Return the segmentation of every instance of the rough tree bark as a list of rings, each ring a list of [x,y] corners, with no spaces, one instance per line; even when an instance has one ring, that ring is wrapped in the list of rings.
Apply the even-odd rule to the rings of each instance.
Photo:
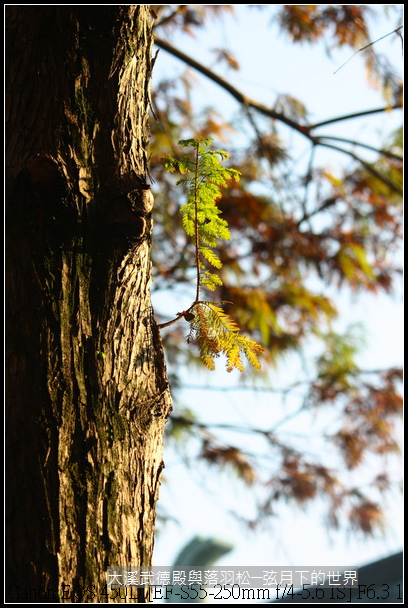
[[[150,306],[151,196],[146,186],[149,94],[152,37],[148,5],[120,6],[10,6],[6,10],[6,204],[7,232],[6,304],[7,410],[6,596],[16,601],[57,600],[63,585],[67,601],[81,601],[79,587],[75,598],[68,593],[78,586],[96,585],[85,601],[108,601],[99,594],[106,582],[106,565],[147,565],[151,563],[156,502],[162,465],[162,435],[171,404],[161,341]],[[25,589],[44,590],[37,599]]]

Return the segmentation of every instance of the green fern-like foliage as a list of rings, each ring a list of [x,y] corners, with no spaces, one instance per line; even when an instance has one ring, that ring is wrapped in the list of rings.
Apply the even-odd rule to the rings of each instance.
[[[221,198],[220,187],[226,186],[230,179],[239,180],[240,174],[237,170],[223,167],[220,161],[228,160],[228,153],[222,150],[212,150],[208,149],[213,138],[194,139],[182,140],[178,143],[185,148],[193,148],[193,154],[183,156],[180,161],[170,157],[165,160],[165,168],[169,171],[178,170],[183,176],[177,184],[185,184],[188,188],[187,202],[181,207],[182,223],[185,232],[194,239],[196,249],[197,295],[196,300],[199,300],[200,287],[204,286],[208,289],[213,290],[222,283],[218,275],[210,271],[209,267],[220,269],[222,264],[214,249],[218,239],[230,240],[230,234],[227,222],[220,217],[221,212],[217,205],[216,201]]]
[[[201,301],[194,304],[194,318],[190,323],[190,331],[187,341],[195,340],[198,344],[200,349],[200,355],[203,362],[209,369],[215,369],[214,359],[222,353],[227,357],[227,371],[231,371],[236,368],[243,372],[245,368],[240,354],[244,354],[251,365],[256,368],[261,367],[257,356],[265,350],[253,340],[240,334],[238,325],[227,315],[219,305],[206,301]]]
[[[178,143],[183,147],[193,149],[193,153],[184,155],[180,160],[169,157],[164,161],[166,170],[180,172],[183,176],[177,183],[187,185],[188,191],[187,202],[181,207],[182,223],[185,231],[193,239],[195,246],[196,286],[196,298],[188,310],[178,314],[177,320],[182,317],[190,322],[189,342],[194,340],[198,343],[202,361],[209,369],[214,369],[214,359],[222,353],[227,357],[227,371],[235,369],[244,370],[241,354],[245,355],[250,364],[257,368],[261,367],[257,355],[265,350],[253,340],[239,334],[239,327],[224,311],[219,304],[200,300],[201,286],[213,291],[222,284],[222,279],[212,269],[221,269],[222,263],[214,249],[219,239],[230,240],[230,233],[226,221],[220,217],[221,213],[216,201],[221,198],[221,187],[226,186],[230,179],[239,180],[240,173],[236,170],[222,166],[221,162],[228,160],[228,155],[224,150],[209,150],[212,138],[183,140]]]

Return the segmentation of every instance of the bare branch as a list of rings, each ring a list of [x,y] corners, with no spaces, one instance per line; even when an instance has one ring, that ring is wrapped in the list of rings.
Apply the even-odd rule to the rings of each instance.
[[[240,392],[244,391],[274,393],[288,393],[293,390],[300,387],[304,387],[310,384],[310,380],[300,380],[286,387],[279,387],[255,386],[241,385],[241,384],[234,386],[217,386],[193,384],[181,384],[176,388],[184,390],[223,392]],[[403,372],[398,368],[389,367],[389,368],[360,369],[355,374],[359,376],[370,375],[378,375],[385,374],[394,370]]]
[[[174,324],[184,317],[184,313],[178,313],[178,316],[173,319],[172,320],[161,324],[157,324],[157,327],[160,329],[170,326]]]
[[[324,140],[337,141],[345,143],[356,146],[362,147],[377,153],[388,158],[403,162],[403,158],[400,156],[387,150],[382,149],[357,141],[335,136],[328,136],[324,135],[319,138],[322,143]]]
[[[394,105],[368,110],[361,111],[354,113],[340,116],[317,123],[314,124],[309,127],[310,130],[313,130],[329,124],[332,124],[336,122],[342,121],[369,115],[377,113],[381,113],[396,109],[402,109],[402,104],[394,104]]]
[[[153,25],[153,30],[164,25],[165,25],[173,20],[177,15],[185,10],[185,5],[179,5],[176,9],[169,14]]]
[[[327,143],[323,141],[319,141],[320,145],[337,151],[352,157],[358,162],[369,172],[389,187],[393,191],[402,196],[403,196],[403,190],[396,185],[384,175],[375,169],[373,166],[351,151],[347,150],[335,145]]]
[[[323,139],[328,139],[328,137],[318,137],[312,134],[313,130],[325,125],[340,121],[347,120],[359,117],[401,108],[400,104],[369,110],[354,113],[337,117],[311,125],[302,125],[294,121],[283,114],[256,101],[248,97],[223,78],[214,72],[179,50],[166,41],[156,36],[155,39],[155,44],[195,69],[210,79],[232,95],[240,104],[247,108],[253,108],[265,116],[283,123],[290,127],[307,138],[314,146],[319,145],[330,148],[347,155],[359,162],[369,171],[394,191],[402,195],[402,190],[394,184],[385,176],[381,174],[368,163],[351,151],[325,142]],[[361,144],[357,144],[363,147],[368,147],[367,145]],[[380,153],[385,154],[381,150]]]
[[[309,127],[300,125],[283,114],[256,101],[248,97],[223,78],[211,70],[207,68],[192,58],[171,45],[171,44],[155,35],[155,44],[165,50],[185,63],[189,65],[219,85],[233,96],[238,102],[247,107],[251,107],[257,110],[264,115],[270,118],[278,120],[289,126],[314,142],[314,138],[309,132]]]
[[[332,74],[336,74],[337,73],[359,53],[369,48],[378,42],[395,33],[396,33],[400,36],[401,36],[400,31],[403,27],[404,26],[401,26],[383,36],[359,49],[345,62]]]

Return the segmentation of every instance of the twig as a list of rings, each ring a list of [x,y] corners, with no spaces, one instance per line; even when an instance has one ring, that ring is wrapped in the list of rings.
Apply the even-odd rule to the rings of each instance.
[[[358,162],[369,172],[380,180],[385,184],[392,190],[403,197],[403,190],[396,185],[384,175],[377,171],[374,167],[357,155],[351,151],[347,150],[335,145],[320,141],[320,145],[343,153],[354,158]]]
[[[360,142],[353,140],[348,140],[350,139],[334,136],[330,136],[322,135],[320,137],[320,141],[329,140],[333,141],[337,141],[360,147],[362,147],[377,153],[388,158],[403,162],[403,158],[398,155],[383,149],[379,148]]]
[[[309,139],[314,141],[313,136],[309,132],[309,127],[300,125],[283,114],[276,111],[246,96],[227,81],[211,70],[207,68],[192,58],[171,45],[171,44],[158,37],[155,37],[155,44],[181,60],[195,69],[219,85],[233,96],[238,102],[247,107],[252,107],[261,113],[273,119],[276,119],[291,127]]]
[[[157,327],[160,329],[170,326],[173,324],[174,324],[182,318],[184,317],[184,313],[178,313],[178,316],[173,319],[172,320],[161,324],[157,324]]]
[[[394,104],[394,105],[377,108],[376,109],[360,111],[355,113],[344,115],[330,119],[311,125],[308,129],[313,130],[319,128],[323,126],[337,122],[370,115],[372,114],[384,112],[395,109],[402,109],[402,104]]]
[[[171,21],[180,13],[182,13],[185,9],[185,5],[180,5],[172,12],[168,15],[164,17],[159,21],[155,24],[153,25],[153,29],[155,29],[162,26]]]
[[[372,46],[378,42],[395,33],[399,33],[403,26],[401,26],[383,36],[359,49],[344,63],[332,74],[334,75],[337,73],[347,64],[359,53],[363,51]]]

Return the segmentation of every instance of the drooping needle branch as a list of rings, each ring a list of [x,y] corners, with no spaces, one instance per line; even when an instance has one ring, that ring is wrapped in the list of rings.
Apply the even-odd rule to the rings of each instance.
[[[187,186],[187,202],[181,206],[182,224],[186,233],[193,241],[195,246],[196,292],[195,300],[187,310],[177,313],[176,318],[166,323],[158,324],[159,328],[168,327],[182,318],[190,322],[190,331],[187,341],[198,343],[202,361],[209,369],[214,369],[214,358],[224,353],[227,360],[227,371],[234,369],[245,370],[240,356],[242,352],[252,366],[259,368],[258,354],[264,351],[263,347],[250,338],[240,335],[238,326],[224,311],[221,306],[224,302],[213,302],[200,299],[201,287],[205,287],[211,291],[222,285],[222,279],[208,268],[212,267],[218,269],[222,267],[222,263],[214,249],[219,238],[229,240],[230,236],[227,222],[220,217],[221,212],[216,202],[221,196],[220,187],[226,186],[229,180],[238,181],[240,174],[237,170],[222,166],[221,162],[229,157],[224,150],[210,150],[211,138],[180,140],[181,147],[193,149],[193,154],[184,155],[180,160],[169,156],[165,161],[165,168],[172,172],[176,171],[183,176],[177,183]]]

